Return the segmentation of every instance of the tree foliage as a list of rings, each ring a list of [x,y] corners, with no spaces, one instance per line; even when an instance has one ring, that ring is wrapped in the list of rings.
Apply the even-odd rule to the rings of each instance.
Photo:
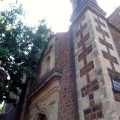
[[[38,25],[38,27],[29,27],[24,24],[21,19],[21,15],[22,17],[24,13],[22,8],[20,5],[18,9],[18,7],[12,6],[10,10],[1,11],[0,14],[0,59],[2,62],[2,66],[0,67],[3,67],[8,75],[8,77],[4,82],[0,82],[0,102],[4,101],[3,100],[9,103],[14,102],[15,102],[15,99],[11,97],[15,95],[19,95],[23,84],[23,77],[25,76],[30,77],[34,77],[34,69],[36,64],[45,45],[50,32],[50,29],[47,29],[45,20],[41,20]]]

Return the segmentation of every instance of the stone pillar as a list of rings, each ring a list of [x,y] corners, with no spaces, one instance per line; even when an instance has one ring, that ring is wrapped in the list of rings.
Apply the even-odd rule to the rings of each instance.
[[[74,50],[75,58],[76,80],[77,86],[79,113],[79,120],[95,120],[93,119],[99,120],[97,119],[104,120],[119,120],[120,115],[120,111],[118,107],[120,106],[120,103],[119,103],[114,100],[114,96],[112,88],[113,87],[111,82],[110,75],[117,76],[119,77],[120,71],[120,64],[118,54],[112,38],[111,35],[109,28],[105,19],[102,15],[98,14],[98,12],[90,12],[93,10],[86,10],[79,15],[79,19],[75,18],[78,19],[72,27],[73,33]]]

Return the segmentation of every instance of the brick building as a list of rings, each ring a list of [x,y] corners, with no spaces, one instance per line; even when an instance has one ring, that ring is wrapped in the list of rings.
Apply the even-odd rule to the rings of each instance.
[[[120,7],[116,9],[114,13],[107,18],[105,17],[106,13],[99,6],[95,0],[71,0],[73,8],[73,13],[71,19],[72,24],[68,32],[64,33],[58,33],[50,37],[47,44],[37,65],[36,71],[37,75],[37,80],[32,79],[27,82],[27,86],[22,92],[20,101],[18,107],[16,116],[16,120],[120,120],[120,32],[119,28],[120,20]]]
[[[120,5],[108,18],[110,23],[117,27],[119,30],[120,28]]]

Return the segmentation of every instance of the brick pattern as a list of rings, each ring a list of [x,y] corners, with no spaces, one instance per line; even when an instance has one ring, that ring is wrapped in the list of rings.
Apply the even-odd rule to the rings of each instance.
[[[99,86],[98,79],[91,80],[90,78],[90,74],[89,74],[91,70],[95,69],[94,61],[93,60],[87,61],[87,56],[92,53],[94,48],[93,49],[92,43],[90,43],[88,42],[90,39],[90,34],[88,29],[88,33],[85,33],[87,34],[83,36],[83,33],[85,29],[87,29],[88,25],[89,24],[85,23],[85,19],[87,18],[83,17],[85,15],[83,15],[77,23],[76,27],[80,28],[76,33],[76,39],[80,38],[80,41],[78,41],[77,46],[78,50],[81,49],[82,49],[82,52],[76,56],[78,59],[78,65],[80,62],[83,63],[83,67],[80,70],[80,80],[84,80],[82,78],[84,77],[87,82],[87,84],[85,83],[86,85],[81,88],[80,89],[81,95],[81,99],[89,99],[89,103],[85,103],[88,105],[86,107],[82,107],[81,110],[83,110],[84,115],[84,119],[87,120],[92,120],[96,119],[103,118],[102,104],[99,104],[101,105],[101,109],[99,109],[99,106],[100,105],[95,103],[94,92],[98,90],[99,88]],[[112,48],[109,43],[105,42],[104,43],[101,39],[101,43],[110,47],[111,48]],[[101,24],[104,26],[105,26],[104,24],[100,23]],[[89,43],[87,44],[86,44],[87,42]],[[105,34],[107,35],[106,32]],[[84,22],[84,26],[83,24]],[[84,102],[83,104],[85,104]],[[74,41],[75,43],[75,40]]]
[[[118,62],[117,58],[113,56],[109,53],[106,52],[102,50],[103,57],[107,59],[113,63],[119,64],[118,63]]]
[[[109,26],[110,31],[115,45],[117,49],[119,55],[120,57],[120,32],[117,31],[113,28]]]
[[[98,26],[96,26],[96,30],[102,34],[103,38],[103,41],[100,37],[99,39],[100,43],[104,45],[105,47],[106,45],[107,51],[108,52],[102,51],[103,55],[103,57],[109,60],[111,65],[112,69],[115,70],[114,66],[113,62],[114,63],[118,64],[117,58],[111,55],[110,53],[110,49],[112,49],[113,48],[111,44],[109,42],[108,44],[105,37],[108,37],[109,39],[109,34],[104,30],[103,30],[101,26],[107,27],[103,24],[105,23],[100,22],[100,18],[98,17],[97,21],[95,18],[94,21],[96,22]],[[103,42],[104,40],[104,44]]]
[[[60,36],[59,34],[60,38],[58,39],[62,39],[58,41],[62,41],[58,43],[58,60],[59,68],[62,69],[68,69],[66,68],[70,67],[69,60],[70,62],[70,54],[69,41],[68,43],[67,38],[64,38],[65,35],[64,34]]]
[[[89,108],[85,110],[84,111],[85,120],[97,120],[103,118],[104,114],[103,116],[102,105],[102,103],[95,105],[94,104]],[[91,98],[93,99],[92,96]]]
[[[60,83],[60,88],[59,101],[58,120],[74,120],[78,119],[77,97],[76,84],[75,77],[75,73],[74,68],[75,68],[74,64],[73,60],[74,61],[72,46],[71,45],[73,44],[71,39],[70,38],[70,34],[68,33],[63,34],[63,33],[61,34],[57,34],[57,40],[58,44],[57,48],[58,66],[61,70],[62,69],[63,72],[62,77]]]
[[[102,30],[102,29],[101,25],[102,26],[106,27],[105,26],[102,22],[101,24],[99,17],[97,21],[95,18],[95,22],[97,22],[98,26],[97,28],[96,26],[96,30],[102,34],[104,39],[99,38],[99,42],[103,45],[106,46],[107,50],[107,52],[106,52],[102,50],[102,53],[104,58],[109,60],[111,65],[111,68],[113,69],[107,68],[109,76],[114,76],[112,77],[118,76],[116,77],[120,78],[120,73],[115,70],[115,68],[114,64],[120,65],[119,64],[117,58],[111,55],[110,53],[110,49],[114,51],[113,46],[109,43],[107,42],[105,37],[108,37],[109,39],[109,35],[106,31]],[[112,32],[113,39],[115,43],[117,47],[119,44],[117,45],[116,43],[119,43],[117,42],[116,42],[115,38],[116,40],[116,36],[118,40],[119,38],[118,37],[120,37],[120,35],[117,34],[116,31],[115,31],[111,28],[110,27],[111,34]],[[115,101],[116,101],[120,102],[120,97],[119,96],[120,94],[116,93],[113,91],[114,95],[114,97]],[[117,49],[119,52],[119,48],[118,50],[119,46]],[[98,29],[99,26],[99,31]],[[120,53],[119,54],[120,56]]]
[[[88,64],[84,62],[86,64],[84,66],[81,70],[80,68],[80,77],[84,77],[83,76],[88,74],[93,68],[94,70],[94,65],[93,61],[89,62]],[[84,58],[84,61],[85,61],[86,58]]]
[[[79,62],[83,59],[90,53],[91,53],[93,49],[92,50],[92,45],[90,45],[90,46],[86,48],[84,46],[84,49],[82,53],[78,56],[78,62]]]
[[[76,34],[76,36],[77,38],[80,34],[81,38],[82,39],[83,39],[83,35],[82,32],[87,26],[87,24],[85,24],[81,27],[82,28],[78,30]]]
[[[78,44],[78,49],[80,47],[90,38],[90,34],[88,33],[87,33]]]
[[[85,21],[85,14],[83,14],[77,22],[76,25],[77,27],[84,19]]]
[[[120,29],[120,14],[119,16],[120,10],[120,6],[112,13],[112,15],[108,17],[110,18],[108,18],[111,24],[112,24]]]
[[[82,97],[86,97],[85,96],[93,94],[93,92],[99,89],[99,87],[98,80],[96,79],[92,81],[82,88],[81,89]],[[93,102],[93,101],[92,100],[92,102]],[[92,104],[92,103],[91,102],[91,104]]]
[[[89,32],[84,36],[83,37],[83,32],[87,27],[87,23],[85,23],[82,27],[82,23],[84,19],[85,21],[85,15],[83,15],[79,20],[76,25],[77,26],[81,27],[80,28],[76,33],[76,37],[80,36],[81,39],[80,40],[77,45],[78,45],[78,48],[82,47],[83,51],[82,53],[78,55],[78,61],[79,63],[82,59],[84,62],[84,67],[80,69],[80,77],[82,77],[87,74],[89,74],[90,71],[94,68],[94,64],[93,61],[92,61],[88,63],[87,64],[87,59],[86,58],[92,51],[93,50],[92,45],[90,45],[87,47],[86,48],[85,43],[88,39],[89,41],[90,36]]]
[[[100,38],[99,37],[99,42],[103,45],[107,47],[109,49],[113,50],[113,46],[111,44]]]
[[[88,89],[90,91],[88,95],[89,103],[89,105],[90,107],[84,110],[84,116],[85,120],[97,120],[103,118],[104,117],[103,113],[102,104],[103,103],[95,104],[95,100],[94,95],[92,92],[98,90],[99,89],[99,85],[97,80],[96,79],[92,81],[91,82],[91,83],[81,89],[82,93],[84,92],[85,93],[84,90],[85,88],[86,90],[85,91]],[[86,95],[87,94],[82,94],[82,95]]]

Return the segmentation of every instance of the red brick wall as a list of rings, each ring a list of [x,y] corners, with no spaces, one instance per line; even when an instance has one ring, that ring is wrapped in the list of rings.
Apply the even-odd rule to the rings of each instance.
[[[112,15],[108,18],[111,24],[112,24],[117,27],[118,27],[119,24],[119,30],[120,28],[120,7],[118,7]]]
[[[77,99],[76,84],[75,77],[75,72],[74,67],[75,69],[74,63],[73,46],[72,40],[70,38],[70,33],[62,33],[57,35],[57,45],[58,51],[57,49],[58,56],[57,54],[58,60],[58,66],[61,70],[62,68],[63,73],[60,84],[60,88],[59,103],[59,107],[58,120],[78,120],[78,116]]]
[[[120,57],[120,32],[116,31],[114,28],[110,27],[109,28],[112,35],[112,37],[114,41],[116,47],[119,55]],[[118,93],[114,92],[114,99],[119,102],[120,102],[120,93]],[[116,77],[120,78],[120,73],[115,73],[114,76],[118,76]],[[113,74],[110,72],[109,70],[110,74]]]

